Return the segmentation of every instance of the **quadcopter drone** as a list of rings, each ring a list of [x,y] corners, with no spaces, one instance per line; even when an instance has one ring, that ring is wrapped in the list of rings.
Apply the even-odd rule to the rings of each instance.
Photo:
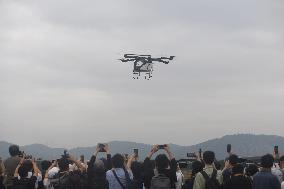
[[[128,54],[124,54],[124,58],[120,59],[119,60],[123,62],[132,62],[134,63],[133,76],[134,74],[133,79],[138,79],[141,75],[141,73],[145,73],[145,79],[149,80],[152,76],[153,68],[153,63],[156,62],[160,62],[166,64],[168,64],[171,59],[172,61],[175,56],[165,57],[156,58],[152,58],[151,55],[146,55]]]

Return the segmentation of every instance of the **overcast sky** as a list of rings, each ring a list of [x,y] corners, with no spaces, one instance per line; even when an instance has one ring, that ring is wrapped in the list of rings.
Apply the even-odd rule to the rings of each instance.
[[[0,0],[0,140],[21,144],[38,143],[59,147],[89,146],[113,140],[123,140],[147,143],[174,143],[184,145],[189,145],[228,134],[245,133],[284,135],[284,1],[280,0],[154,0],[107,0],[103,1],[59,0]],[[125,53],[145,53],[157,56],[175,55],[176,59],[168,64],[155,64],[152,80],[132,80],[132,64],[116,61]]]

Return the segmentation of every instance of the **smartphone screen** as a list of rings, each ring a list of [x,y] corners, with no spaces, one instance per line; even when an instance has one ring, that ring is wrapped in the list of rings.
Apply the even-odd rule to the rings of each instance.
[[[99,143],[98,146],[100,148],[100,152],[105,152],[104,148],[105,146],[105,144],[101,143]]]
[[[227,147],[227,152],[230,153],[231,153],[231,144],[228,144]]]
[[[278,154],[279,153],[278,148],[278,146],[275,146],[274,149],[275,154]]]
[[[138,149],[133,149],[134,153],[137,158],[138,155]]]

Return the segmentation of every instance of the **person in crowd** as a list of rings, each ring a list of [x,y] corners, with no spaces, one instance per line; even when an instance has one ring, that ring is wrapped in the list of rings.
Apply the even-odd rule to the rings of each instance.
[[[248,177],[244,175],[244,166],[241,164],[236,164],[232,169],[232,173],[231,177],[228,181],[224,183],[223,189],[252,189],[252,180]]]
[[[33,166],[33,162],[36,161],[31,157],[33,156],[26,156],[26,158],[24,154],[25,161],[24,159],[23,166],[27,167],[28,171],[28,177],[26,178],[31,178],[33,175],[35,171],[38,173],[36,177],[37,177],[36,183],[35,184],[35,188],[38,189],[43,189],[43,184],[41,172],[38,168],[37,166]],[[37,168],[38,170],[34,170],[34,168]]]
[[[204,164],[200,161],[196,161],[192,162],[192,169],[191,178],[186,180],[185,183],[182,188],[185,189],[193,189],[194,181],[197,173],[201,172],[203,170],[204,166]]]
[[[284,156],[281,156],[279,159],[279,166],[283,176],[282,180],[284,181]]]
[[[95,152],[91,158],[89,162],[87,171],[88,179],[88,189],[107,189],[108,187],[108,183],[106,179],[106,171],[111,169],[111,156],[110,151],[108,145],[105,145],[103,149],[103,150],[106,154],[107,158],[106,165],[103,160],[97,159],[97,156],[101,150],[101,149],[98,145]]]
[[[119,154],[115,154],[111,159],[112,167],[112,169],[107,171],[106,174],[106,178],[109,184],[109,189],[126,189],[133,178],[133,176],[130,167],[132,160],[130,157],[126,166],[125,163],[125,158],[123,155]]]
[[[174,156],[170,150],[169,145],[163,145],[162,147],[159,145],[153,145],[151,150],[147,157],[145,158],[144,163],[144,174],[145,172],[144,179],[144,187],[148,189],[151,187],[152,188],[156,186],[154,186],[153,185],[159,184],[160,181],[164,180],[165,185],[167,185],[168,184],[170,188],[175,188],[175,184],[177,181],[176,173],[177,167],[177,163]],[[151,160],[152,156],[160,149],[164,149],[167,154],[160,154],[156,156],[155,161],[156,175],[154,170],[152,169]]]
[[[177,173],[176,171],[177,182],[175,184],[175,188],[177,189],[181,189],[184,182],[184,176],[178,164],[177,165]]]
[[[268,154],[261,157],[261,168],[260,172],[256,173],[253,177],[253,189],[280,189],[281,187],[281,185],[278,179],[275,175],[272,174],[271,169],[273,167],[274,159],[272,155],[270,154]]]
[[[4,182],[6,189],[12,189],[13,185],[13,179],[16,168],[21,160],[20,156],[19,158],[20,153],[19,146],[15,145],[11,145],[9,148],[10,157],[4,161],[4,164],[5,170],[4,174],[6,178]]]
[[[27,159],[25,162],[24,156],[20,161],[15,170],[13,182],[13,189],[34,189],[36,188],[36,184],[37,178],[40,173],[38,168],[34,160],[32,160],[30,161],[32,166],[32,168],[31,168],[29,163],[27,163]],[[31,170],[32,169],[34,170],[33,175],[30,176],[29,173]]]
[[[82,166],[81,162],[77,160],[68,154],[66,154],[59,159],[57,163],[59,168],[59,172],[51,178],[48,177],[48,172],[51,170],[48,170],[45,176],[45,185],[49,185],[53,187],[55,189],[84,189],[82,186],[81,178],[84,172],[86,171],[84,166]],[[70,171],[69,166],[69,164],[73,164],[74,163],[78,169],[79,170],[74,171]],[[55,166],[55,162],[54,164],[51,166]]]
[[[43,176],[45,176],[46,173],[49,168],[52,164],[51,162],[47,160],[43,160],[41,163],[41,171]]]
[[[5,170],[3,162],[1,156],[0,158],[0,189],[5,189],[4,184],[3,186],[4,178],[4,172]]]
[[[249,164],[247,168],[245,170],[245,175],[246,175],[252,179],[250,180],[253,180],[253,176],[258,172],[259,172],[259,169],[257,165],[253,163],[254,164]]]
[[[236,164],[237,166],[238,160],[238,156],[234,154],[231,154],[228,159],[225,163],[225,166],[223,172],[222,171],[223,181],[225,182],[229,181],[232,174],[232,169]]]
[[[143,180],[144,174],[143,169],[143,165],[142,163],[137,161],[137,157],[133,158],[134,161],[131,163],[131,167],[130,167],[133,174],[133,179],[130,187],[128,188],[135,189],[143,189]]]
[[[81,162],[82,166],[84,166],[87,171],[88,165],[86,161],[85,163],[85,156],[83,154],[80,156],[80,160],[79,161]]]
[[[274,163],[272,169],[271,170],[272,174],[276,176],[281,184],[282,180],[283,182],[283,174],[280,168],[278,163]]]
[[[214,164],[215,157],[215,153],[211,151],[205,151],[203,154],[203,160],[205,164],[205,168],[201,172],[197,173],[196,177],[195,177],[193,189],[205,189],[207,181],[210,180],[212,184],[213,186],[214,184],[215,188],[221,188],[221,184],[223,183],[222,174],[218,174],[218,171],[215,169]]]

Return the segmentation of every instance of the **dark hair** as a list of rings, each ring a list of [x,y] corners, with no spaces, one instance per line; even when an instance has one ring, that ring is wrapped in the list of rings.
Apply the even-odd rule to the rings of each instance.
[[[63,157],[58,160],[58,164],[60,171],[65,171],[69,169],[69,162],[70,162],[67,158]]]
[[[23,165],[21,165],[18,170],[18,173],[21,178],[26,178],[28,175],[29,170],[27,166]]]
[[[33,169],[33,165],[31,161],[30,160],[26,160],[23,162],[23,166],[24,166],[30,171],[34,170]]]
[[[233,154],[229,156],[229,160],[228,158],[230,164],[234,166],[235,165],[238,163],[238,159],[239,159],[237,155]]]
[[[261,157],[261,166],[264,168],[271,168],[273,166],[274,160],[273,156],[271,154],[267,154]]]
[[[115,154],[112,158],[111,160],[112,164],[113,167],[116,168],[124,168],[124,160],[125,160],[123,156],[120,154]]]
[[[45,160],[41,162],[41,166],[42,170],[46,170],[50,167],[52,163],[49,161]]]
[[[142,163],[135,161],[133,163],[132,161],[131,168],[133,175],[134,179],[135,179],[137,180],[142,179],[143,175],[142,177],[143,172],[142,174],[143,170],[143,166]]]
[[[159,173],[163,173],[165,169],[167,169],[169,165],[169,161],[168,157],[164,154],[159,154],[155,159],[155,164],[157,169]]]
[[[254,176],[259,170],[257,165],[255,164],[251,164],[245,169],[246,175],[250,176]]]
[[[204,167],[204,164],[202,162],[198,161],[194,161],[193,163],[192,161],[192,176],[194,176],[198,173],[202,171]]]
[[[232,169],[232,175],[237,174],[243,174],[244,172],[244,166],[241,164],[236,164]]]
[[[17,145],[11,145],[9,148],[9,152],[11,156],[16,156],[20,154],[19,146]]]
[[[203,154],[203,159],[206,165],[207,164],[212,164],[214,162],[215,158],[215,153],[212,151],[205,151]]]
[[[280,157],[279,161],[284,161],[284,155]]]
[[[221,163],[217,161],[214,161],[215,168],[218,170],[221,170]]]

